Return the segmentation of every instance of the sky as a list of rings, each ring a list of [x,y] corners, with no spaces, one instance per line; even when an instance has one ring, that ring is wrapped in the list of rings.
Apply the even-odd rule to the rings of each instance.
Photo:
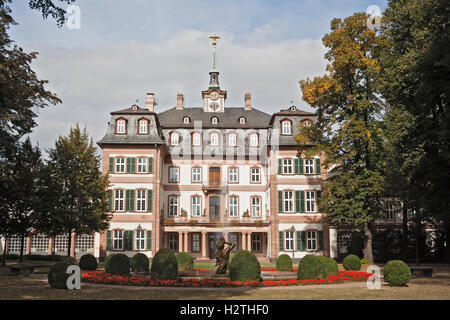
[[[386,0],[207,0],[78,0],[74,3],[80,8],[80,29],[70,29],[65,25],[59,29],[52,18],[43,19],[39,12],[28,7],[28,0],[12,0],[12,14],[18,25],[12,27],[9,32],[11,38],[26,51],[36,51],[40,53],[31,66],[40,79],[48,80],[47,89],[57,94],[63,103],[38,110],[37,126],[30,137],[44,152],[53,147],[57,138],[68,133],[70,128],[77,123],[86,128],[95,143],[105,135],[111,112],[129,107],[139,99],[138,106],[145,107],[146,92],[154,92],[157,102],[156,113],[176,106],[177,93],[184,93],[186,107],[198,107],[202,106],[201,91],[207,89],[209,78],[211,40],[207,38],[214,33],[220,36],[217,46],[220,88],[228,91],[226,107],[244,107],[244,93],[252,94],[252,106],[270,114],[289,107],[291,99],[299,109],[313,111],[301,98],[299,80],[324,75],[327,62],[324,58],[326,50],[320,41],[328,31],[332,18],[344,18],[356,12],[367,12],[369,6],[378,6],[382,12],[387,6]]]

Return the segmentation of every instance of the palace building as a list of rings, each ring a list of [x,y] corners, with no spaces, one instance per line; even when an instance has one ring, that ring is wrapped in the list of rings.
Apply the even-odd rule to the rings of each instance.
[[[283,253],[298,259],[310,253],[336,258],[345,251],[348,231],[344,230],[338,235],[338,230],[323,223],[323,214],[318,211],[318,201],[321,196],[321,184],[327,177],[327,170],[322,166],[324,154],[309,158],[299,157],[294,137],[300,125],[306,125],[315,120],[315,114],[301,110],[292,105],[271,115],[252,106],[250,93],[245,94],[242,107],[227,106],[227,91],[220,88],[216,46],[218,37],[213,36],[209,84],[206,90],[201,91],[202,105],[195,107],[184,106],[184,94],[178,94],[176,106],[165,111],[157,112],[154,93],[148,93],[143,108],[136,105],[112,112],[105,136],[98,143],[103,152],[102,170],[110,176],[108,210],[112,215],[109,230],[93,235],[72,235],[71,255],[78,257],[89,252],[100,258],[112,253],[122,252],[130,256],[140,252],[151,258],[161,248],[168,248],[176,252],[187,252],[198,260],[215,259],[216,244],[222,235],[236,245],[234,250],[250,250],[261,260],[275,259]],[[60,235],[50,239],[37,233],[25,239],[26,253],[39,254],[67,254],[68,235]],[[20,248],[20,238],[12,237],[2,242],[9,253],[17,253]],[[392,220],[386,224],[399,225],[398,215],[391,210]]]

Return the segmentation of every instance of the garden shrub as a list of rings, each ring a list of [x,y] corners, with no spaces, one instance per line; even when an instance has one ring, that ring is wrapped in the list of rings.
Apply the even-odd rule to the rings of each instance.
[[[409,281],[410,281],[411,277],[411,273],[410,269],[406,263],[400,260],[392,260],[387,262],[387,263],[384,267],[384,280],[391,286],[406,286]]]
[[[361,262],[359,258],[355,255],[349,254],[351,255],[346,256],[344,260],[343,261],[343,266],[345,270],[350,271],[360,271],[361,267]]]
[[[176,257],[178,265],[178,269],[181,271],[193,271],[194,261],[190,254],[185,252],[181,252],[176,255]]]
[[[35,261],[61,261],[62,258],[63,260],[65,256],[55,255],[47,255],[31,254],[27,254],[29,255],[24,255],[24,260]]]
[[[109,264],[112,258],[115,254],[109,254],[104,260],[104,265],[105,271],[109,266]]]
[[[368,259],[363,258],[363,259],[360,260],[361,264],[375,264],[373,262],[368,260]]]
[[[297,280],[314,279],[325,279],[330,276],[338,273],[338,266],[335,260],[333,259],[322,256],[307,255],[300,260],[297,273]]]
[[[67,284],[66,284],[68,277],[69,279],[70,274],[66,273],[67,269],[70,265],[78,265],[77,261],[71,257],[66,257],[68,258],[60,262],[55,263],[50,269],[48,273],[48,281],[49,285],[53,288],[60,289],[67,289]]]
[[[130,261],[129,257],[124,254],[120,253],[118,254],[114,254],[110,259],[107,265],[105,262],[105,272],[108,273],[115,275],[128,275],[130,271]]]
[[[178,263],[174,253],[170,250],[166,248],[161,248],[155,255],[152,261],[151,268],[151,280],[176,280],[178,272]]]
[[[84,254],[80,259],[79,264],[81,269],[86,270],[96,270],[98,265],[97,260],[92,254]]]
[[[6,260],[17,260],[21,257],[17,254],[5,254],[7,255],[3,255],[2,254],[1,259],[3,259],[4,256]],[[2,261],[4,260],[0,260]]]
[[[138,253],[132,257],[131,262],[131,270],[134,272],[148,272],[149,270],[149,260],[147,256],[145,254],[141,253]]]
[[[286,254],[281,254],[277,259],[276,263],[276,267],[277,271],[292,271],[292,260],[290,256]]]
[[[247,250],[240,250],[234,254],[231,260],[229,271],[229,276],[232,281],[244,281],[248,280],[261,281],[261,267],[259,262],[254,254]]]

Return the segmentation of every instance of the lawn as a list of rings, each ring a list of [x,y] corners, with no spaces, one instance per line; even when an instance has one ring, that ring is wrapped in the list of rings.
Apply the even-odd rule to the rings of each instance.
[[[59,290],[51,289],[46,282],[34,277],[10,276],[8,267],[0,267],[0,300],[35,299],[82,299],[86,300],[101,299],[154,299],[161,300],[168,299],[172,300],[183,299],[191,300],[214,299],[225,300],[229,299],[256,300],[272,299],[279,300],[312,299],[354,299],[358,300],[373,299],[385,299],[389,300],[402,299],[410,300],[417,299],[450,299],[450,265],[437,264],[433,266],[435,271],[432,278],[413,278],[407,287],[395,288],[383,285],[381,290],[368,290],[364,284],[347,284],[328,287],[316,287],[318,286],[287,288],[241,288],[201,289],[179,288],[147,288],[91,285],[82,283],[82,290]],[[194,267],[205,268],[213,267],[212,264],[198,264]],[[46,280],[45,271],[42,267],[40,278]],[[274,264],[263,264],[264,268],[274,267]],[[33,260],[33,264],[40,263]]]

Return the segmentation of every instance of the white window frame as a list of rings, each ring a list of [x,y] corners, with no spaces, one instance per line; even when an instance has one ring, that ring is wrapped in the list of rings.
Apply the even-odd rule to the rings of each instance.
[[[293,159],[283,159],[283,174],[294,174],[293,165],[294,162]]]
[[[305,169],[305,174],[314,174],[314,160],[312,159],[304,159]]]
[[[179,167],[169,167],[169,183],[177,183],[179,180]],[[177,177],[176,178],[176,179],[173,178]]]
[[[289,190],[287,191],[283,191],[283,204],[284,212],[293,212],[294,210],[294,192]]]
[[[239,171],[237,167],[230,167],[229,170],[228,181],[231,182],[235,183],[239,181],[238,176]]]
[[[257,147],[259,144],[259,135],[256,133],[252,133],[250,136],[250,146],[255,147]]]
[[[168,204],[169,211],[168,213],[169,217],[174,217],[178,216],[179,204],[179,196],[173,195],[171,197],[170,195],[168,199],[169,203],[169,206]],[[176,200],[173,200],[174,199]]]
[[[236,133],[233,132],[228,135],[228,146],[233,147],[237,146],[237,137]]]
[[[145,250],[145,241],[146,239],[145,230],[136,230],[135,235],[136,242],[135,243],[135,249],[138,250]]]
[[[281,135],[292,135],[292,125],[291,121],[287,120],[283,120],[281,123],[282,131]]]
[[[254,183],[260,183],[261,181],[261,171],[259,167],[255,167],[251,168],[251,182]]]
[[[387,201],[386,204],[386,210],[385,208],[386,214],[386,220],[389,221],[393,221],[394,219],[394,212],[393,205],[392,201]]]
[[[202,180],[202,168],[200,167],[192,167],[192,182],[201,182]],[[196,172],[197,171],[199,172]]]
[[[144,211],[146,210],[147,198],[147,190],[139,189],[137,190],[136,191],[136,211]]]
[[[211,119],[211,124],[217,124],[218,122],[218,118],[214,117],[212,118]]]
[[[118,189],[114,190],[114,207],[115,211],[124,211],[124,201],[125,203],[124,196],[124,190],[122,189]]]
[[[124,157],[116,157],[115,160],[115,173],[125,173],[125,161],[126,161]]]
[[[229,216],[232,217],[238,217],[239,213],[238,211],[239,207],[239,197],[235,196],[230,196],[229,199]]]
[[[179,133],[177,132],[172,132],[170,135],[170,144],[173,146],[179,145]]]
[[[197,132],[194,132],[192,136],[192,145],[195,146],[201,146],[201,134]]]
[[[307,247],[307,251],[317,251],[318,249],[318,232],[313,230],[308,230],[307,233]]]
[[[168,239],[169,249],[172,251],[178,251],[178,233],[174,232],[170,232],[169,234],[168,232]]]
[[[251,198],[251,216],[254,217],[260,217],[261,215],[261,198],[259,197],[254,196],[252,197]]]
[[[147,173],[147,167],[148,159],[144,158],[137,158],[137,173]]]
[[[201,205],[202,201],[201,196],[197,196],[197,195],[191,197],[192,216],[193,217],[200,217],[201,215]]]
[[[314,212],[315,210],[315,191],[305,191],[305,199],[306,204],[305,211],[308,212]]]
[[[251,237],[252,245],[252,252],[261,252],[262,250],[262,238],[261,233],[257,232],[258,233],[252,233]]]
[[[123,250],[123,241],[124,241],[123,237],[124,231],[122,230],[113,230],[113,249],[116,250]]]
[[[124,119],[120,119],[116,121],[116,133],[122,134],[126,133],[126,121]]]
[[[285,231],[285,251],[294,251],[294,232],[292,231]]]
[[[211,139],[210,144],[213,146],[219,146],[219,134],[216,132],[212,132],[210,135],[210,141]]]
[[[142,134],[148,134],[148,120],[144,119],[140,119],[142,120],[139,120],[139,133]]]

